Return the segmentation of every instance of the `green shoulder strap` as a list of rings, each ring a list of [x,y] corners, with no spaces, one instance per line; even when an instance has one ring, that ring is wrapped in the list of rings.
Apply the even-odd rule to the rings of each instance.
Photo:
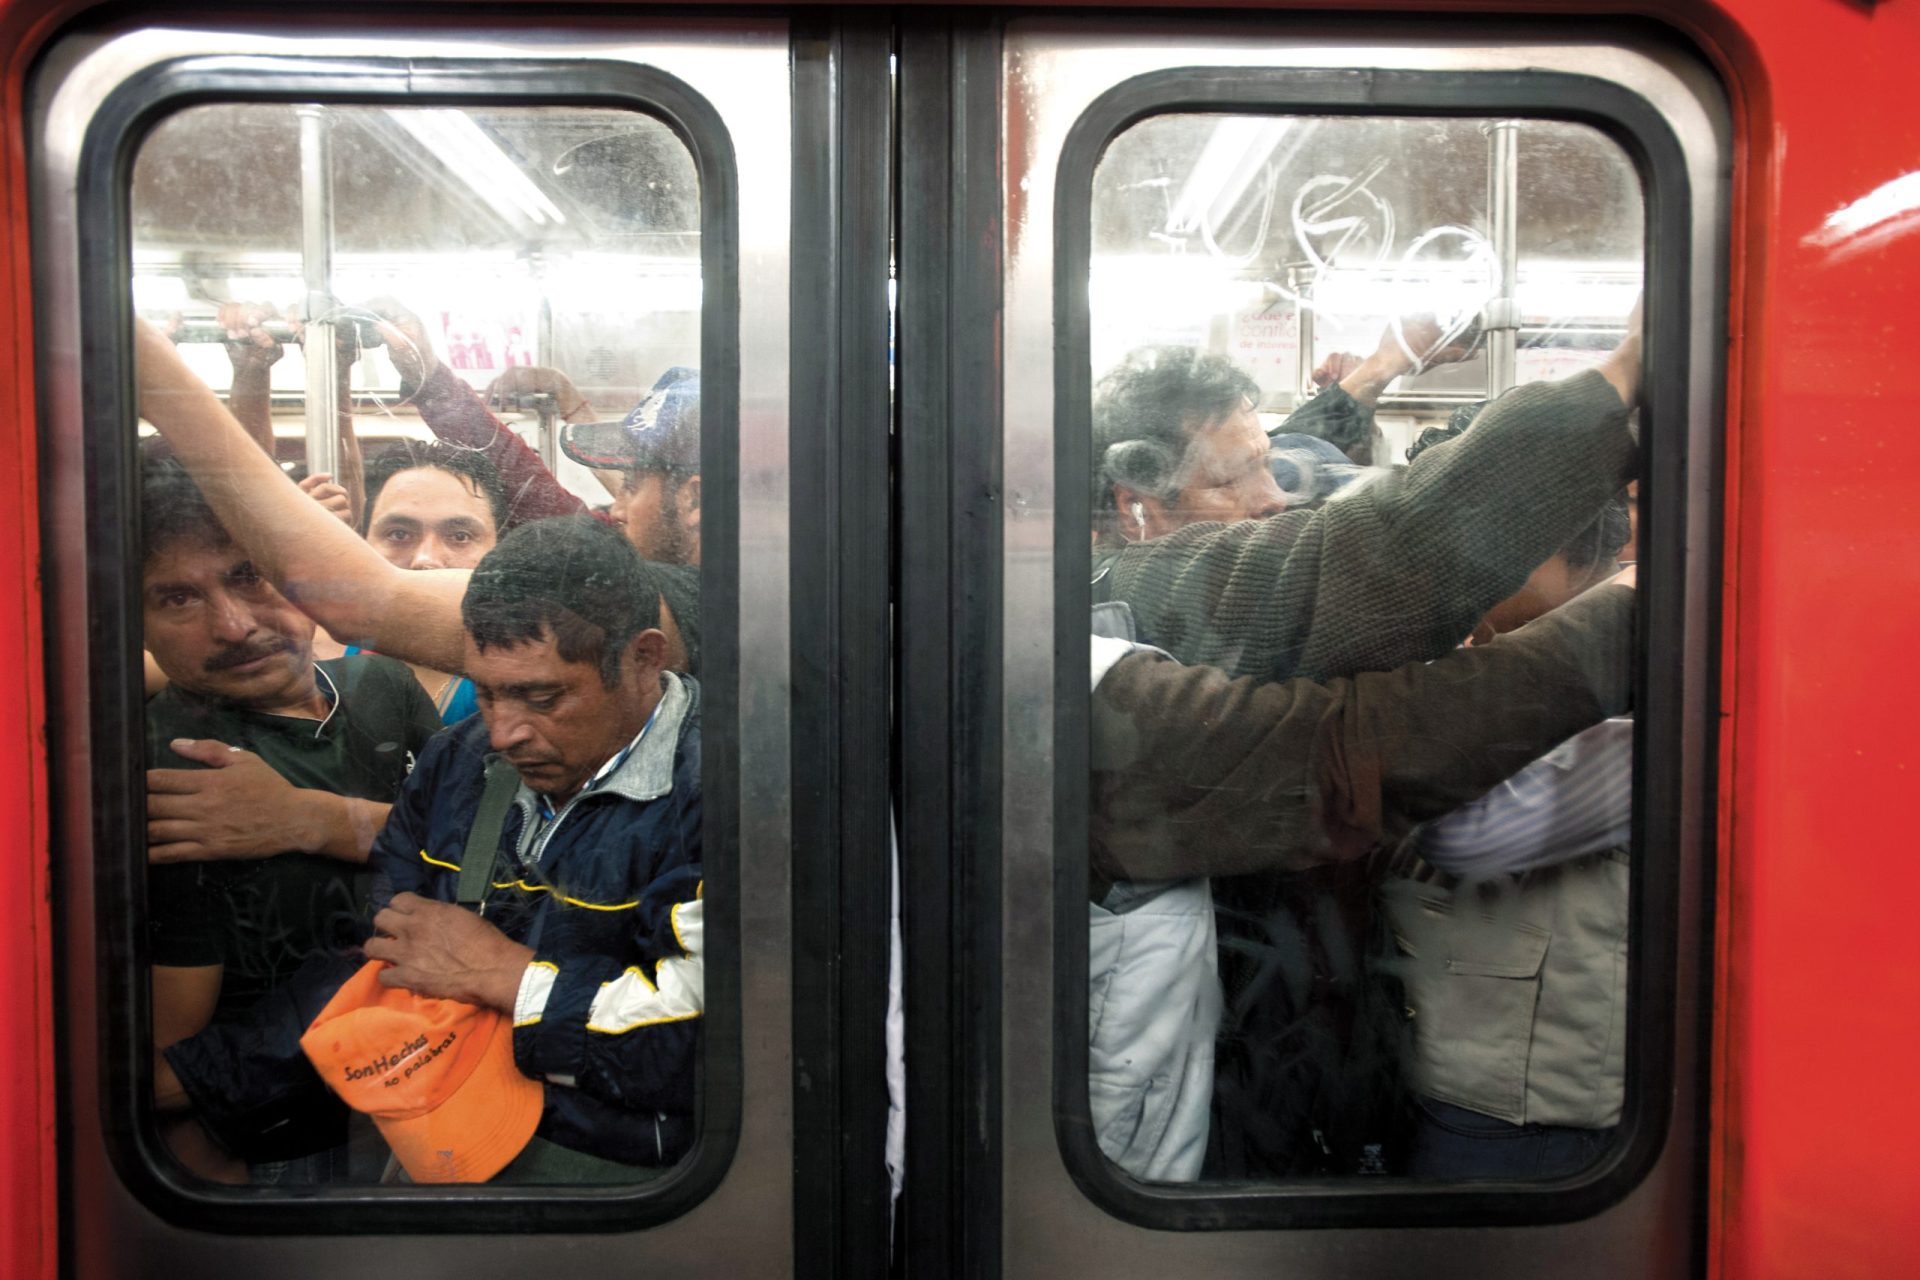
[[[519,774],[506,759],[494,759],[487,767],[484,790],[464,849],[455,900],[462,906],[475,907],[483,901],[488,890],[506,817],[519,785]]]

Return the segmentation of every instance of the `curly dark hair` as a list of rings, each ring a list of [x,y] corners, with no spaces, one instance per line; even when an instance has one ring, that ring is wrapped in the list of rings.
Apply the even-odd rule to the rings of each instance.
[[[618,683],[621,656],[637,634],[659,626],[659,587],[648,565],[617,529],[583,514],[527,522],[508,533],[476,566],[462,604],[462,622],[478,649],[509,648],[551,635],[564,661],[595,663],[608,688]]]
[[[1632,536],[1629,500],[1624,489],[1609,498],[1593,520],[1558,551],[1573,569],[1585,569],[1617,555]],[[1482,401],[1455,409],[1444,426],[1425,428],[1405,452],[1410,465],[1428,449],[1456,438],[1465,433],[1479,414],[1492,401]]]
[[[1172,497],[1193,431],[1216,423],[1246,403],[1257,403],[1260,391],[1254,380],[1225,357],[1186,346],[1138,347],[1096,383],[1093,398],[1093,500],[1096,517],[1114,510],[1113,485],[1120,484],[1164,500]]]
[[[509,501],[504,483],[493,463],[482,453],[436,441],[430,442],[402,441],[382,451],[368,462],[364,474],[364,500],[357,532],[365,537],[369,530],[372,512],[383,489],[396,475],[419,468],[434,468],[470,482],[474,490],[487,501],[497,534],[507,532]]]

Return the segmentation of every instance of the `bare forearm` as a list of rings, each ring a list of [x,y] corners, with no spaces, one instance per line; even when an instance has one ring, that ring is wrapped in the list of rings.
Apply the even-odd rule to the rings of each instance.
[[[1374,408],[1388,386],[1397,378],[1412,368],[1412,362],[1397,347],[1390,351],[1383,347],[1375,352],[1344,378],[1340,380],[1339,386],[1358,403],[1368,409]]]
[[[289,592],[318,607],[331,598],[359,601],[362,612],[383,610],[393,577],[400,575],[346,527],[305,496],[249,438],[239,422],[182,362],[170,342],[152,326],[138,325],[139,411],[169,442],[231,534],[244,544],[256,565]],[[333,617],[320,617],[334,631]]]
[[[233,382],[228,397],[228,408],[247,434],[270,458],[276,454],[271,418],[270,368],[244,367],[235,368]]]
[[[334,858],[351,864],[364,864],[368,859],[374,839],[387,820],[392,805],[304,788],[296,792],[298,807],[295,820],[299,848],[307,852]]]
[[[337,457],[336,480],[347,490],[352,523],[355,528],[361,527],[365,517],[364,470],[361,447],[354,426],[351,380],[352,364],[343,359],[340,363],[337,396]]]
[[[253,443],[227,409],[183,363],[169,341],[150,325],[136,325],[141,413],[167,439],[229,531],[244,546],[254,561],[300,608],[332,634],[438,670],[459,670],[464,660],[458,609],[467,574],[455,571],[407,573],[387,563],[340,521],[310,499]]]

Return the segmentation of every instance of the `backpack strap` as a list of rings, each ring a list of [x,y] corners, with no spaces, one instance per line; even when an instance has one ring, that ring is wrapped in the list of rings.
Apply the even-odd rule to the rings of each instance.
[[[486,770],[484,790],[464,849],[456,893],[456,902],[461,906],[475,907],[483,901],[488,890],[507,813],[517,792],[520,780],[517,771],[504,758],[491,760]]]

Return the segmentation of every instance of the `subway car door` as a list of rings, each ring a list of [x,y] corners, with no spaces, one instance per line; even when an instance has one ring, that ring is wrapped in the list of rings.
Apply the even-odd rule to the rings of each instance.
[[[1285,14],[1141,14],[902,20],[899,69],[900,775],[909,1040],[906,1264],[910,1273],[1024,1276],[1688,1275],[1703,1266],[1718,462],[1729,158],[1723,95],[1696,55],[1653,28]],[[1644,315],[1633,457],[1607,483],[1636,482],[1637,504],[1593,524],[1593,555],[1561,542],[1560,563],[1637,566],[1636,620],[1609,652],[1632,667],[1630,703],[1592,731],[1619,735],[1611,835],[1552,866],[1450,862],[1402,824],[1366,857],[1329,867],[1267,847],[1233,863],[1242,821],[1277,821],[1273,793],[1360,783],[1278,772],[1338,743],[1311,737],[1290,756],[1210,757],[1231,700],[1177,702],[1188,730],[1141,724],[1137,744],[1098,738],[1087,662],[1090,609],[1126,600],[1140,641],[1235,675],[1351,677],[1244,626],[1266,583],[1298,582],[1300,547],[1128,576],[1132,544],[1184,523],[1272,515],[1297,538],[1332,538],[1359,502],[1421,510],[1411,477],[1437,474],[1529,405],[1598,388],[1593,370],[1617,367]],[[1501,649],[1461,649],[1481,606],[1418,654],[1389,639],[1452,550],[1398,531],[1323,560],[1313,623],[1437,673]],[[1372,440],[1293,428],[1302,461],[1256,464],[1261,505],[1232,507],[1240,463],[1179,451],[1245,413],[1280,435],[1323,395],[1362,404]],[[1456,768],[1473,769],[1512,688],[1475,685],[1439,737]],[[1523,501],[1503,463],[1473,473],[1469,529]],[[1465,423],[1462,448],[1399,475],[1382,467]],[[1114,864],[1115,825],[1163,833],[1153,857]],[[1618,426],[1624,393],[1593,402]],[[1152,422],[1180,424],[1170,454]],[[1436,816],[1409,798],[1408,825]]]
[[[889,1253],[885,1039],[889,943],[889,364],[890,36],[885,24],[727,11],[283,13],[257,7],[214,16],[157,10],[84,14],[42,51],[30,106],[56,855],[63,1258],[73,1275],[459,1273],[878,1274]],[[155,1104],[161,970],[193,966],[160,937],[148,858],[148,722],[140,652],[155,649],[145,572],[166,511],[140,513],[149,470],[192,453],[144,418],[134,325],[154,325],[175,344],[168,362],[242,412],[239,378],[252,376],[255,439],[288,468],[373,475],[407,449],[536,460],[558,508],[628,517],[643,482],[625,443],[697,414],[696,446],[650,471],[669,541],[650,548],[685,666],[698,666],[702,746],[694,772],[704,812],[692,829],[704,941],[675,927],[674,959],[703,961],[705,985],[673,1007],[643,967],[628,974],[641,1005],[581,1030],[583,1053],[618,1052],[617,1037],[698,1018],[693,1055],[661,1097],[621,1104],[660,1123],[644,1165],[505,1185],[439,1185],[385,1156],[360,1118],[331,1147],[178,1146],[177,1118]],[[278,946],[312,923],[249,870],[193,879],[197,900]],[[570,927],[598,928],[639,901],[598,900],[531,872],[492,891],[568,898]],[[214,957],[222,981],[284,977],[294,956]],[[486,487],[463,483],[491,540],[520,517],[518,487],[486,517]],[[168,657],[161,669],[188,693],[212,673]],[[311,644],[306,623],[282,620],[275,655]],[[226,567],[220,582],[260,594],[262,569]],[[593,420],[617,426],[605,457],[576,428]],[[342,911],[356,909],[352,868],[332,875]],[[406,655],[407,627],[367,623]],[[267,1125],[283,1137],[314,1117],[296,1111]],[[426,670],[420,692],[438,699],[453,680]],[[254,558],[299,558],[298,537]],[[436,385],[460,411],[433,421]],[[259,510],[293,493],[272,476]],[[566,1070],[546,1091],[589,1087]]]

